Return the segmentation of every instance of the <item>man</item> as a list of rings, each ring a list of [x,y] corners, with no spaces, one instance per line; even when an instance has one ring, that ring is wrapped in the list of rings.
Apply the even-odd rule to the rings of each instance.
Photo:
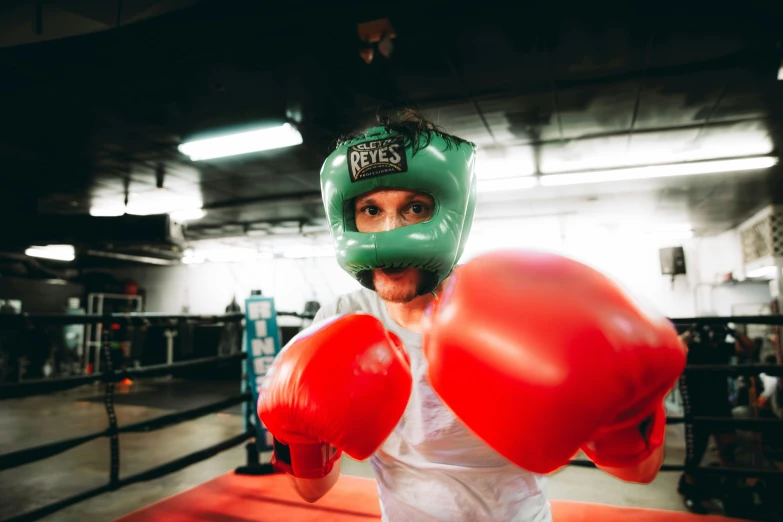
[[[710,490],[709,481],[694,474],[693,470],[699,466],[707,450],[710,436],[714,437],[722,467],[731,467],[735,466],[736,432],[732,427],[716,427],[685,422],[686,437],[689,441],[685,465],[686,469],[680,477],[678,488],[686,507],[693,512],[703,514],[708,512],[704,502],[714,497],[716,493]],[[729,365],[733,357],[751,357],[755,351],[755,345],[751,339],[723,324],[711,325],[698,323],[682,333],[679,338],[688,346],[687,363],[691,365]],[[732,408],[729,398],[729,381],[727,375],[714,372],[691,372],[679,378],[679,386],[683,401],[686,417],[709,417],[732,418]],[[734,342],[728,342],[729,335],[734,338]]]
[[[358,459],[369,457],[376,476],[383,520],[550,521],[551,513],[544,491],[545,476],[528,470],[548,472],[566,463],[579,447],[554,448],[559,433],[567,440],[571,430],[561,430],[562,421],[546,422],[551,413],[520,415],[524,402],[546,405],[549,396],[568,401],[574,393],[549,392],[539,400],[528,390],[531,379],[506,379],[502,352],[517,333],[500,330],[517,321],[493,302],[472,307],[469,301],[487,292],[500,296],[504,285],[490,269],[495,263],[506,276],[529,260],[511,255],[488,259],[490,268],[475,263],[461,268],[458,280],[450,276],[463,251],[472,222],[476,198],[475,145],[445,133],[414,113],[405,113],[399,122],[382,121],[382,126],[343,141],[325,163],[321,173],[323,197],[340,265],[365,287],[321,308],[314,322],[316,328],[305,331],[281,352],[261,388],[258,414],[275,438],[275,463],[291,475],[301,496],[312,503],[326,493],[337,480],[341,450]],[[662,424],[660,415],[662,395],[640,407],[646,414],[623,425],[641,442],[623,454],[615,431],[584,450],[606,456],[602,469],[626,481],[650,482],[662,463]],[[475,319],[488,310],[501,321],[495,339],[477,339],[483,328]],[[517,428],[496,429],[505,414],[527,426],[521,429],[539,442],[516,444]],[[448,371],[452,356],[471,357],[470,350],[479,347],[476,364],[459,362],[459,371]],[[537,365],[525,365],[514,354],[509,364],[522,374],[539,372]],[[658,442],[650,445],[640,434],[654,428]],[[494,384],[510,385],[508,393],[488,394]],[[552,367],[562,363],[549,357],[541,366]],[[475,381],[460,375],[476,367]],[[620,390],[607,385],[608,393],[617,397]],[[448,337],[458,331],[456,347]],[[344,418],[346,408],[354,420]]]
[[[762,386],[762,391],[757,400],[757,405],[760,409],[768,411],[777,417],[780,410],[778,402],[778,396],[780,389],[780,378],[763,372],[761,372],[759,376]],[[767,355],[762,363],[770,365],[777,364],[777,359],[775,355]]]

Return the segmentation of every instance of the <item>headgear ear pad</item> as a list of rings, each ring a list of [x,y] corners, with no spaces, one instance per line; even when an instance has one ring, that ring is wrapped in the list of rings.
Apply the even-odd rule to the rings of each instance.
[[[472,223],[476,203],[475,144],[460,141],[433,131],[428,135],[420,135],[416,148],[402,136],[383,127],[375,127],[360,137],[343,143],[326,159],[320,174],[323,199],[339,265],[366,287],[373,289],[370,271],[378,268],[399,267],[417,267],[433,274],[431,286],[421,291],[430,292],[449,275],[462,254]],[[353,201],[358,196],[380,188],[415,190],[428,194],[436,201],[433,215],[428,221],[381,232],[359,233],[356,228]]]

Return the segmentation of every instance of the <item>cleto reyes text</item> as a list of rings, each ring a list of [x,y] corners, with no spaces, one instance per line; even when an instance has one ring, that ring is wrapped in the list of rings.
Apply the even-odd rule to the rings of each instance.
[[[402,160],[399,150],[402,144],[398,142],[390,144],[388,147],[371,150],[366,150],[360,151],[356,150],[352,150],[350,154],[351,170],[355,173],[359,173],[368,166],[376,164],[399,164]]]

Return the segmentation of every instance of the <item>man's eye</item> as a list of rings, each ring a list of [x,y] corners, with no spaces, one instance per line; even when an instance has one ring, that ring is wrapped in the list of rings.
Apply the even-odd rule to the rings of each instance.
[[[369,215],[373,216],[378,215],[379,211],[378,207],[373,206],[369,206],[365,208],[365,212]]]
[[[416,214],[419,214],[425,211],[423,205],[419,204],[415,204],[411,206],[411,211]]]

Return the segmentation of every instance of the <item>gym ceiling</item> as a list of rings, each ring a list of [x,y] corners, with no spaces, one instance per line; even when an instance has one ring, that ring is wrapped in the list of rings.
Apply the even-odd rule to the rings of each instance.
[[[482,150],[479,175],[535,175],[730,157],[778,156],[783,140],[783,52],[783,2],[745,3],[726,10],[714,3],[690,9],[657,7],[643,2],[621,9],[570,9],[565,4],[517,2],[501,9],[476,3],[330,2],[327,8],[275,2],[96,0],[89,2],[6,1],[0,9],[0,218],[8,234],[0,235],[0,251],[15,256],[28,245],[53,240],[40,230],[91,229],[90,209],[100,204],[178,198],[199,203],[207,214],[184,228],[185,239],[265,236],[325,231],[318,180],[319,167],[338,135],[373,124],[377,113],[405,106],[417,107],[452,133],[476,142]],[[653,216],[663,222],[688,220],[698,234],[716,234],[731,228],[765,205],[783,202],[780,164],[770,168],[710,175],[585,184],[482,193],[477,217],[520,217],[593,214]],[[300,146],[195,163],[177,149],[182,142],[205,134],[286,122],[296,125],[304,140]],[[187,243],[151,233],[112,243],[93,235],[70,233],[81,249],[176,260]],[[360,24],[379,20],[384,44],[360,38]],[[110,259],[84,255],[78,262],[103,267]]]

